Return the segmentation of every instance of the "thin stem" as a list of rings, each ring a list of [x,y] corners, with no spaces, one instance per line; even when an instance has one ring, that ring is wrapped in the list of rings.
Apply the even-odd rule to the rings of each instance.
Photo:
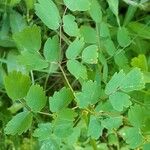
[[[54,115],[49,113],[43,112],[38,111],[37,113],[48,116],[54,117]]]
[[[32,83],[34,86],[35,82],[33,72],[32,70],[30,71]]]
[[[60,69],[67,84],[74,96],[75,97],[76,97],[73,89],[71,86],[71,84],[70,84],[66,75],[61,65],[59,64]]]

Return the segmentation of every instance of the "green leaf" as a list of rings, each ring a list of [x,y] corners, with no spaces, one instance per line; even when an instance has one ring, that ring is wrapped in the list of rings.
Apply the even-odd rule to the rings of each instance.
[[[120,131],[120,133],[121,135],[126,142],[128,145],[129,143],[129,147],[133,149],[135,149],[141,145],[143,141],[142,139],[142,135],[140,130],[138,128],[130,127],[126,127],[124,128]]]
[[[55,4],[52,0],[38,0],[39,3],[36,3],[35,5],[35,9],[36,13],[35,11],[36,14],[49,29],[56,30],[59,28],[60,24],[60,18],[59,11]]]
[[[45,93],[43,89],[43,88],[38,85],[32,85],[29,90],[25,99],[27,104],[31,109],[31,110],[37,112],[35,111],[40,111],[46,104],[47,97],[46,99]]]
[[[22,134],[22,133],[27,131],[30,127],[32,122],[32,114],[29,112],[23,112],[19,113],[10,120],[7,124],[4,130],[5,130],[5,134],[9,134],[13,135],[18,134],[18,135]]]
[[[141,54],[139,55],[137,56],[139,57],[134,57],[131,61],[131,65],[134,67],[138,67],[139,68],[143,71],[148,71],[148,66],[147,61],[145,55]]]
[[[117,36],[117,40],[120,46],[122,47],[126,47],[131,43],[131,39],[126,28],[124,27],[120,27],[119,29],[118,27]]]
[[[132,104],[130,100],[129,101],[130,97],[130,96],[122,92],[116,92],[112,94],[109,96],[109,99],[114,109],[118,111],[123,111],[124,106],[126,108],[130,106]]]
[[[145,108],[139,105],[135,105],[131,107],[128,112],[128,118],[131,124],[136,127],[139,128],[143,127],[144,125],[145,127],[144,122],[146,116],[145,112],[146,112]]]
[[[45,140],[49,138],[50,138],[51,134],[52,134],[52,130],[51,123],[40,123],[39,125],[38,123],[38,128],[34,130],[33,136],[35,137],[39,137],[38,138],[40,141]]]
[[[9,6],[10,5],[12,7],[13,7],[20,3],[21,0],[10,0]]]
[[[99,101],[100,95],[101,90],[100,87],[96,81],[92,82],[94,81],[90,80],[88,81],[83,83],[82,88],[82,92],[80,92],[76,93],[76,101],[77,101],[80,108],[85,108],[90,105],[97,103]]]
[[[77,37],[69,46],[66,51],[66,57],[69,59],[74,59],[79,55],[83,48],[85,43],[84,44],[84,39],[82,38],[78,39]]]
[[[143,150],[149,150],[150,148],[150,143],[146,143],[145,145],[144,143]]]
[[[150,39],[150,26],[148,26],[145,24],[140,23],[136,21],[137,22],[130,22],[128,26],[129,29],[135,34],[142,38],[146,39]]]
[[[48,64],[42,57],[39,53],[33,53],[35,54],[27,52],[22,52],[22,54],[17,56],[18,63],[25,67],[28,71],[35,70],[41,70],[48,67]]]
[[[111,56],[113,56],[115,54],[116,50],[115,46],[112,40],[110,39],[106,39],[108,40],[104,40],[104,45],[108,54]]]
[[[56,35],[51,38],[48,38],[44,45],[44,56],[46,59],[47,60],[50,62],[58,62],[60,59],[60,54],[59,41],[59,37]]]
[[[141,69],[135,68],[131,70],[126,76],[122,82],[121,86],[120,87],[121,90],[127,92],[133,91],[136,90],[140,90],[144,88],[145,87],[144,78],[143,74],[142,73],[140,70]]]
[[[41,146],[40,150],[60,150],[59,145],[57,140],[51,137],[51,138],[48,139],[44,141],[43,142]]]
[[[98,2],[96,1],[98,0],[92,0],[91,3],[89,13],[92,18],[96,23],[100,23],[102,19],[102,13],[101,8]]]
[[[120,87],[125,76],[125,74],[122,69],[119,73],[115,73],[112,77],[111,79],[107,84],[105,89],[105,93],[108,95],[110,95],[112,93],[116,92],[119,87]]]
[[[104,22],[101,22],[100,27],[100,36],[105,38],[106,37],[110,37],[110,32],[108,26],[108,24]]]
[[[26,27],[25,29],[20,32],[15,33],[13,36],[13,38],[17,45],[19,50],[32,52],[33,53],[39,51],[41,46],[41,32],[40,27],[39,27],[35,25],[31,27]]]
[[[118,129],[123,123],[122,124],[123,118],[124,117],[120,116],[118,117],[113,117],[107,118],[103,120],[102,121],[102,126],[109,130],[110,131],[114,129]]]
[[[82,55],[82,60],[87,63],[90,64],[97,64],[98,60],[98,47],[95,45],[91,45],[87,47],[83,50]]]
[[[121,51],[115,55],[114,57],[115,63],[121,68],[125,68],[123,67],[127,66],[128,62],[128,60],[126,56],[125,51],[123,51],[120,49],[117,51]]]
[[[67,62],[67,68],[71,74],[75,76],[76,80],[77,79],[81,78],[85,80],[87,79],[87,72],[86,67],[76,60],[70,60],[68,61]]]
[[[87,43],[94,44],[97,42],[96,34],[97,34],[94,28],[93,28],[89,26],[83,25],[85,26],[81,26],[80,29],[80,33],[82,37],[83,37],[85,42]]]
[[[10,25],[12,33],[14,33],[21,32],[27,25],[26,21],[25,20],[21,14],[20,14],[16,11],[11,11],[10,16]]]
[[[7,93],[9,97],[13,100],[17,100],[25,97],[29,89],[31,84],[31,80],[30,80],[29,76],[25,75],[20,72],[12,71],[14,72],[9,73],[5,78],[4,82],[6,90]]]
[[[102,134],[102,132],[104,127],[102,126],[100,121],[98,117],[97,119],[95,116],[90,116],[90,120],[88,128],[88,136],[91,136],[91,138],[98,139]]]
[[[63,16],[63,28],[66,33],[70,36],[75,36],[75,37],[79,35],[79,31],[77,23],[75,21],[75,17],[72,15],[71,14]]]
[[[63,88],[59,91],[54,93],[53,97],[50,97],[49,100],[50,107],[50,111],[55,112],[57,112],[64,108],[70,103],[73,98],[72,91],[71,93],[70,89],[68,89],[64,87],[65,88]]]
[[[116,17],[117,15],[118,17],[118,12],[119,0],[107,0],[107,1],[109,5],[109,7]]]
[[[72,0],[64,0],[64,3],[70,10],[75,11],[86,11],[90,9],[90,1],[88,0],[74,0],[76,1]]]
[[[74,111],[70,109],[66,109],[59,111],[58,115],[57,116],[57,117],[53,123],[54,127],[54,133],[57,137],[62,138],[64,138],[70,136],[73,131],[73,124],[74,118],[76,115]]]

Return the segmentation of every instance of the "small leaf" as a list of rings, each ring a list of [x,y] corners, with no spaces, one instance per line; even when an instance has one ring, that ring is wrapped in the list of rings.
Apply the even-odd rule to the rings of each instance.
[[[130,122],[134,127],[141,128],[145,126],[144,121],[146,117],[146,109],[143,107],[139,105],[135,105],[131,107],[128,112],[128,118]]]
[[[33,53],[39,51],[41,46],[41,32],[40,27],[39,27],[35,25],[31,27],[26,27],[25,29],[20,32],[15,33],[13,36],[13,38],[17,45],[19,50],[31,52]]]
[[[38,0],[39,3],[36,3],[35,5],[35,9],[36,13],[35,11],[36,14],[49,29],[56,30],[59,28],[60,24],[60,18],[59,11],[55,4],[52,0]]]
[[[100,36],[105,38],[106,37],[110,37],[110,32],[108,26],[105,22],[101,22],[100,27]]]
[[[118,111],[123,111],[123,108],[126,107],[126,108],[130,106],[132,104],[130,100],[129,101],[130,97],[130,96],[124,93],[120,92],[116,92],[112,94],[109,96],[109,99],[114,109]]]
[[[25,20],[22,15],[15,11],[11,11],[10,16],[10,25],[12,33],[14,33],[21,32],[27,25],[26,21]]]
[[[83,79],[87,79],[87,72],[86,67],[76,60],[71,60],[67,61],[67,67],[70,73],[75,76],[76,79],[82,78]]]
[[[72,91],[71,93],[70,89],[68,89],[64,87],[65,88],[62,88],[59,92],[55,92],[53,96],[54,97],[50,97],[49,99],[50,109],[52,112],[57,112],[64,108],[70,103],[73,98]]]
[[[54,133],[57,137],[62,138],[64,138],[70,136],[73,131],[73,124],[74,118],[76,115],[74,111],[70,109],[65,109],[61,110],[58,114],[57,117],[53,123],[54,127]]]
[[[107,118],[103,120],[102,121],[102,126],[109,130],[110,131],[114,129],[118,129],[123,123],[122,124],[123,118],[124,117],[120,116],[118,117],[113,117]]]
[[[24,75],[20,72],[19,72],[14,71],[10,73],[6,76],[4,81],[5,85],[6,91],[9,97],[13,100],[17,100],[25,97],[29,89],[31,84],[31,81],[29,77],[30,76]]]
[[[95,80],[95,82],[94,82],[90,80],[88,81],[83,83],[82,88],[82,92],[80,92],[76,93],[76,99],[77,97],[76,101],[77,101],[80,108],[84,108],[88,107],[88,106],[96,103],[97,102],[98,102],[100,95],[100,91],[101,91],[100,87]]]
[[[48,140],[43,141],[42,145],[41,146],[40,150],[60,150],[59,145],[57,140],[51,137],[51,138],[46,139]]]
[[[142,135],[140,130],[138,128],[130,127],[127,127],[123,128],[120,132],[120,134],[126,142],[128,145],[129,143],[129,147],[132,149],[135,149],[141,145],[143,141],[142,139]]]
[[[132,32],[138,36],[142,38],[147,39],[149,40],[150,38],[150,26],[148,26],[145,24],[140,23],[136,21],[134,22],[130,22],[128,26],[129,30],[130,28]]]
[[[125,74],[122,69],[119,73],[115,73],[112,77],[111,79],[107,84],[105,89],[105,93],[108,95],[110,95],[112,93],[116,92],[119,87],[122,83],[123,80],[125,76]]]
[[[107,0],[107,1],[109,5],[109,7],[116,17],[117,15],[118,17],[118,12],[119,0]]]
[[[111,56],[113,56],[115,54],[116,50],[115,46],[112,40],[110,39],[106,39],[108,40],[104,40],[104,45],[108,54]]]
[[[79,39],[78,38],[74,40],[69,46],[66,51],[66,57],[69,59],[74,59],[79,55],[83,48],[85,43],[84,44],[84,39],[83,38]]]
[[[98,117],[97,119],[95,116],[90,116],[90,120],[88,128],[88,136],[91,136],[91,138],[98,139],[102,134],[102,132],[104,127],[102,126],[100,121]]]
[[[122,47],[126,47],[131,43],[131,39],[126,28],[124,27],[120,27],[122,28],[118,28],[117,35],[117,40],[120,46]]]
[[[94,28],[90,27],[91,26],[87,26],[83,25],[85,26],[81,26],[80,30],[81,36],[85,39],[83,40],[87,43],[94,44],[97,42],[96,34],[97,34]]]
[[[33,134],[34,137],[38,137],[38,138],[40,141],[45,140],[49,138],[50,138],[50,137],[52,133],[52,127],[50,123],[40,123],[39,125],[38,123],[38,128],[36,129],[35,130]]]
[[[25,99],[27,104],[31,109],[31,110],[37,112],[35,111],[40,111],[46,104],[47,97],[46,99],[45,92],[44,93],[43,88],[38,85],[32,85],[29,90]]]
[[[75,11],[86,11],[90,9],[90,1],[88,0],[74,0],[76,1],[72,0],[64,0],[64,3],[70,10]]]
[[[121,90],[127,92],[133,91],[136,90],[140,90],[144,88],[145,86],[144,77],[141,71],[139,70],[141,69],[135,68],[133,69],[127,74],[122,83],[120,87]]]
[[[96,23],[100,23],[102,19],[102,13],[101,8],[98,2],[96,1],[98,0],[92,0],[91,3],[89,13],[92,18]]]
[[[143,71],[148,71],[148,65],[145,55],[141,54],[137,57],[134,57],[131,61],[131,65],[134,67],[138,67],[139,68]]]
[[[98,47],[95,45],[91,45],[87,47],[83,50],[82,55],[82,60],[87,63],[92,64],[97,64],[98,60]]]
[[[75,37],[79,35],[79,31],[77,23],[75,21],[75,17],[73,15],[69,14],[70,15],[65,15],[63,18],[63,28],[66,33],[70,36],[75,36]]]
[[[29,112],[23,112],[19,113],[10,120],[7,124],[4,130],[5,130],[5,134],[9,134],[13,135],[18,134],[18,135],[22,134],[22,133],[27,131],[30,127],[32,122],[32,114]]]
[[[50,62],[58,62],[60,59],[60,52],[59,43],[59,39],[57,35],[53,36],[52,38],[48,38],[46,42],[45,41],[44,50],[44,55],[46,59]]]
[[[35,54],[27,52],[22,52],[22,54],[20,55],[18,55],[17,59],[18,63],[25,67],[28,71],[35,70],[41,70],[48,67],[48,64],[42,57],[39,53],[33,53]]]

